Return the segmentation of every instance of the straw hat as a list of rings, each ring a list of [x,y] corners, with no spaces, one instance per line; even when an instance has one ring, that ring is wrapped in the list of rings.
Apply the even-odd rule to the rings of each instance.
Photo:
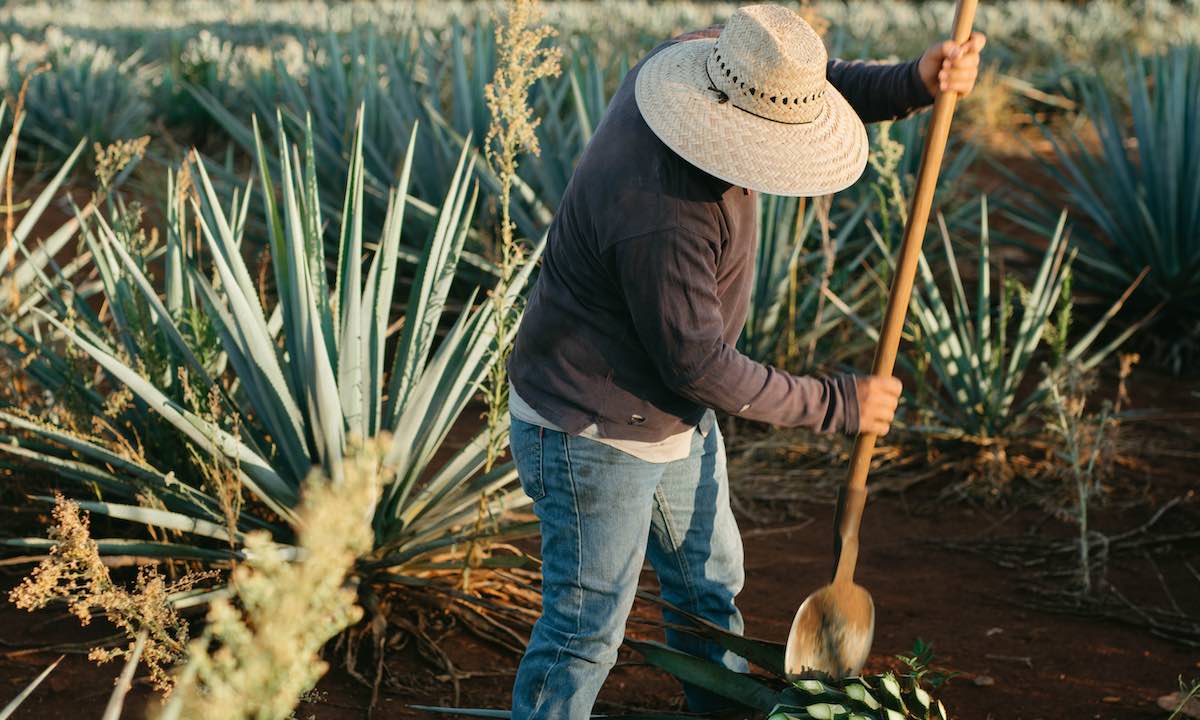
[[[731,17],[717,40],[702,39],[680,42],[660,51],[643,64],[636,79],[635,94],[640,112],[652,131],[673,151],[705,172],[738,186],[772,194],[792,196],[818,196],[842,190],[859,178],[867,162],[868,139],[860,118],[826,78],[827,53],[821,39],[805,21],[789,9],[773,4],[740,7]]]

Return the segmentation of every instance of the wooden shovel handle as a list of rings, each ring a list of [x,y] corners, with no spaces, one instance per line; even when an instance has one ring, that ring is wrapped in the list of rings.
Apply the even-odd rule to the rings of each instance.
[[[917,180],[917,185],[902,242],[872,368],[872,375],[883,376],[892,375],[911,294],[914,278],[952,119],[958,97],[956,92],[945,92],[936,96]],[[865,489],[872,454],[877,438],[875,434],[865,433],[857,437],[851,457],[847,485],[852,491]],[[978,0],[957,0],[952,39],[960,44],[969,41]],[[844,551],[857,545],[845,541],[856,537],[864,503],[854,503],[845,509],[839,524],[840,545]],[[847,558],[852,569],[854,558]]]

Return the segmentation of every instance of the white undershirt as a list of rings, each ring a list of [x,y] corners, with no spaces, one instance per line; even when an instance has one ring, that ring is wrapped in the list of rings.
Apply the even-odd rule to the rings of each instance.
[[[686,458],[691,452],[692,434],[699,429],[692,428],[670,436],[660,441],[643,441],[601,437],[597,426],[593,424],[583,429],[578,435],[612,447],[647,462],[654,463],[672,462]],[[559,432],[566,432],[542,416],[525,402],[510,383],[509,388],[509,411],[513,417],[524,422]]]

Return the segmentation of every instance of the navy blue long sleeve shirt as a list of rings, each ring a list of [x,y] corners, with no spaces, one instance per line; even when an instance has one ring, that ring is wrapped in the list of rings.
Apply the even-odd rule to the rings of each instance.
[[[510,379],[522,399],[551,422],[573,435],[594,423],[603,437],[657,441],[697,425],[707,408],[781,426],[801,426],[824,432],[858,430],[858,408],[852,376],[800,377],[746,357],[734,347],[745,323],[754,269],[757,218],[754,193],[710,176],[679,157],[657,138],[642,119],[633,94],[639,64],[624,79],[577,166],[549,230],[547,249],[509,360]],[[933,101],[917,73],[916,62],[888,65],[831,60],[826,75],[866,123],[903,116]]]

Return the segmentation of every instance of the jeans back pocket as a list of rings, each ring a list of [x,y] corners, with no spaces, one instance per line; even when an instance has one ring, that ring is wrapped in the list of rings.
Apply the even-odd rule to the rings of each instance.
[[[535,503],[546,495],[543,479],[543,445],[546,429],[537,425],[511,418],[510,444],[522,489]]]

